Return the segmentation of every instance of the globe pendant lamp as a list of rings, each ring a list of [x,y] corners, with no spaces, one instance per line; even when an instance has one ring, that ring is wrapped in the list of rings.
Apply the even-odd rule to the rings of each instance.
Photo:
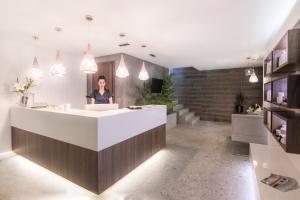
[[[253,69],[249,79],[250,84],[251,83],[257,83],[258,82],[258,78],[257,77],[254,69]]]
[[[38,61],[36,56],[34,56],[33,63],[29,73],[29,75],[32,79],[36,79],[35,80],[40,78],[41,76],[42,78],[42,73],[39,67]],[[33,36],[33,38],[36,42],[39,39],[38,36]],[[35,50],[36,52],[36,47]]]
[[[87,49],[84,54],[84,56],[81,62],[80,69],[83,72],[88,74],[95,73],[98,71],[98,68],[93,55],[92,53],[91,46],[88,42],[88,46]],[[85,18],[88,22],[92,22],[93,18],[92,16],[88,15],[86,15]]]
[[[60,51],[58,50],[57,49],[56,58],[55,64],[52,65],[50,70],[52,75],[55,76],[59,76],[61,77],[65,75],[66,74],[66,70],[64,65],[62,64],[60,55]],[[55,31],[60,32],[62,31],[62,28],[60,27],[55,27]]]
[[[51,74],[54,76],[59,76],[61,77],[65,75],[66,74],[66,70],[64,66],[61,61],[60,52],[61,51],[57,50],[56,59],[55,65],[54,63],[51,67]]]
[[[140,73],[139,74],[139,79],[145,81],[149,79],[149,76],[145,66],[145,62],[143,61]]]
[[[121,55],[121,57],[119,65],[116,72],[116,76],[120,78],[124,78],[130,75],[129,74],[129,73],[125,63],[123,55]]]

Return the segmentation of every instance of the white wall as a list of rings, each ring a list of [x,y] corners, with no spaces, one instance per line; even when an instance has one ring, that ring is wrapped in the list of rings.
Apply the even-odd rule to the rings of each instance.
[[[86,76],[78,70],[82,54],[75,55],[73,54],[68,54],[62,51],[62,60],[67,69],[67,73],[65,77],[51,77],[49,70],[51,65],[54,61],[55,57],[55,49],[48,49],[40,47],[37,52],[38,59],[40,66],[44,73],[42,78],[34,89],[33,92],[35,93],[36,101],[45,101],[49,103],[59,104],[60,103],[71,103],[73,108],[82,108],[85,103],[86,87]],[[34,52],[33,45],[15,41],[10,41],[4,38],[0,38],[0,62],[1,60],[0,69],[0,153],[12,150],[11,149],[11,135],[10,130],[9,109],[19,101],[19,96],[10,92],[9,91],[9,87],[16,79],[18,76],[21,80],[27,75],[33,60]]]
[[[267,56],[279,41],[289,29],[293,29],[294,27],[300,19],[300,1],[298,0],[295,4],[293,8],[285,21],[279,30],[276,33],[275,32],[273,37],[270,41],[266,48],[265,55],[266,56]],[[298,25],[297,28],[300,28]]]

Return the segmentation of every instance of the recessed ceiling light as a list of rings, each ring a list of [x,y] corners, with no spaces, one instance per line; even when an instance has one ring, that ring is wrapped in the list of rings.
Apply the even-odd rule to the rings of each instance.
[[[129,46],[131,44],[129,43],[123,43],[118,45],[121,47]]]
[[[125,37],[127,35],[124,33],[120,33],[119,36],[121,37]]]
[[[142,48],[146,48],[148,46],[144,45],[141,45]]]
[[[148,55],[154,58],[157,56],[154,54],[150,54]]]
[[[62,27],[55,27],[54,30],[58,32],[61,32],[62,31]]]

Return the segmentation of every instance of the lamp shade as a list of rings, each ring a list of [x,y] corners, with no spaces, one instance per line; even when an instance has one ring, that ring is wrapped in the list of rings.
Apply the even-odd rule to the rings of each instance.
[[[139,74],[139,79],[144,81],[149,79],[149,76],[145,66],[145,62],[143,61],[140,73]]]
[[[36,79],[40,78],[42,75],[42,73],[40,69],[39,70],[39,66],[38,61],[36,56],[35,55],[32,66],[30,70],[29,75],[31,78]]]
[[[88,47],[81,62],[80,69],[82,71],[85,73],[96,73],[98,69],[98,68],[93,55],[91,51],[91,47],[89,43],[88,46]]]
[[[256,75],[254,69],[252,73],[250,76],[249,81],[250,83],[254,83],[258,82],[258,79]]]
[[[116,72],[116,76],[120,78],[124,78],[130,75],[129,74],[129,73],[125,63],[123,55],[121,55],[121,57],[119,65]]]
[[[66,70],[64,66],[61,61],[60,52],[61,51],[57,50],[56,59],[56,60],[55,64],[52,65],[50,70],[52,75],[55,76],[64,76],[66,74]]]

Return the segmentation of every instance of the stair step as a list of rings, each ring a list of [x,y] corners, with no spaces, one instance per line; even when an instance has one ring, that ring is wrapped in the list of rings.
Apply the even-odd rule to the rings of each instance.
[[[173,109],[174,112],[178,111],[184,108],[185,107],[181,104],[178,104],[174,106]]]
[[[193,112],[189,112],[184,115],[184,120],[187,121],[196,115],[194,115],[194,112]]]
[[[182,108],[184,109],[180,109],[178,112],[179,117],[180,117],[184,115],[189,112],[189,109],[187,108]]]
[[[194,125],[200,120],[200,117],[199,116],[195,116],[193,117],[186,122],[188,124],[193,126]]]

